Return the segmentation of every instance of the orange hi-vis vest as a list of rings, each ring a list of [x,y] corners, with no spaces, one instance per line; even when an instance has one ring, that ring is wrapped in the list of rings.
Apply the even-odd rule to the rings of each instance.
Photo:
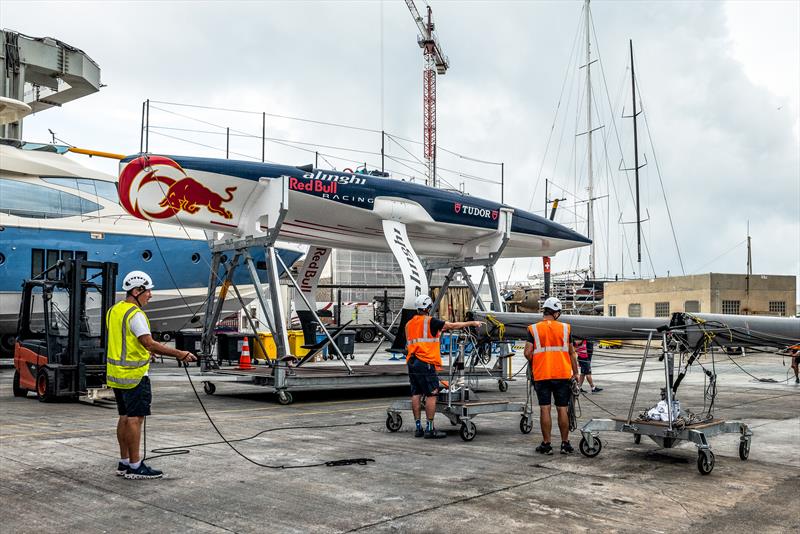
[[[568,344],[570,336],[570,325],[553,320],[543,321],[527,327],[534,340],[534,349],[532,355],[532,365],[533,377],[535,381],[555,379],[569,379],[573,374]]]
[[[424,363],[433,364],[437,369],[442,367],[442,362],[440,352],[440,332],[435,336],[431,336],[430,329],[431,317],[426,315],[416,315],[409,320],[405,326],[407,355],[407,361],[413,356]]]

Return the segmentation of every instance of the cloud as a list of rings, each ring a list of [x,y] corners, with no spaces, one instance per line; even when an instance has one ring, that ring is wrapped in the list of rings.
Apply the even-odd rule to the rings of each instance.
[[[797,88],[780,89],[799,76],[797,24],[749,28],[728,4],[709,2],[597,2],[592,6],[602,64],[592,65],[596,121],[605,127],[596,135],[597,195],[621,193],[597,204],[598,267],[603,275],[619,273],[623,250],[629,276],[633,226],[619,226],[618,200],[625,220],[633,219],[633,204],[624,175],[617,171],[622,158],[632,167],[632,132],[629,120],[621,120],[622,104],[629,115],[628,39],[634,39],[640,93],[655,146],[655,156],[642,117],[639,125],[642,158],[648,162],[642,173],[642,202],[651,219],[643,227],[657,275],[681,272],[655,166],[657,155],[686,269],[701,265],[743,239],[750,219],[759,273],[797,273],[800,262],[800,173]],[[352,125],[416,140],[422,139],[422,54],[416,43],[417,29],[401,1],[380,3],[372,2],[227,2],[223,3],[63,2],[0,2],[0,14],[5,26],[35,36],[53,36],[82,49],[100,64],[105,87],[100,93],[32,117],[25,124],[26,139],[48,140],[48,127],[73,144],[120,152],[139,150],[141,102],[147,99],[244,109]],[[543,210],[544,178],[585,199],[584,137],[575,140],[586,119],[574,113],[583,107],[582,70],[567,68],[581,64],[581,2],[433,2],[432,7],[442,45],[452,61],[450,71],[438,79],[438,141],[441,146],[472,157],[505,164],[505,200],[518,208]],[[330,148],[320,149],[337,168],[360,161],[380,166],[380,134],[270,117],[267,136],[362,150],[350,153]],[[153,109],[150,121],[169,127],[192,127],[222,132],[225,126],[260,134],[261,116],[183,109],[185,113],[221,126],[211,128]],[[442,177],[476,195],[499,198],[499,186],[458,176],[462,173],[499,181],[498,168],[468,161],[440,152],[439,167],[459,170]],[[150,149],[217,156],[224,152],[224,135],[163,133],[215,146],[215,150],[152,133]],[[388,169],[422,177],[421,145],[400,141],[387,143],[387,155],[411,161],[386,160]],[[310,163],[316,154],[267,143],[267,158],[289,163]],[[556,219],[584,230],[585,206],[571,196]],[[744,272],[744,261],[735,250],[711,265],[717,271]],[[553,269],[586,265],[587,252],[559,254]],[[260,159],[259,140],[234,138],[231,149]],[[516,262],[514,278],[541,271],[540,260]],[[787,72],[770,76],[770,69],[752,67],[764,57]],[[771,5],[773,15],[785,8],[789,19],[799,8],[788,3]],[[504,262],[499,278],[506,280],[510,262]],[[553,122],[563,85],[564,91],[558,118]],[[628,237],[626,246],[618,241],[623,229]]]

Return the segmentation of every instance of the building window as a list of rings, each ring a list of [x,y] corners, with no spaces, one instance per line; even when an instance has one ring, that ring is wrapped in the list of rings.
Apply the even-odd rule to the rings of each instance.
[[[740,314],[740,300],[722,300],[722,314]]]
[[[632,303],[628,305],[628,317],[641,317],[641,304],[637,303]]]
[[[684,302],[684,311],[688,313],[700,313],[700,302],[696,300],[689,300]]]
[[[617,316],[617,305],[615,304],[609,304],[608,307],[608,316],[613,317]]]
[[[655,302],[655,317],[669,317],[670,313],[670,302]]]
[[[786,305],[785,301],[769,301],[769,313],[784,316],[786,315]]]

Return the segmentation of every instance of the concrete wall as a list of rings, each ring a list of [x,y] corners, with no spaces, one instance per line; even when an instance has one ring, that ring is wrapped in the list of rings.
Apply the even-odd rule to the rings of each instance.
[[[722,300],[740,301],[740,314],[778,315],[769,311],[769,301],[782,301],[786,303],[786,315],[791,315],[796,301],[796,284],[794,276],[772,275],[751,275],[750,280],[750,292],[746,291],[747,279],[746,275],[709,273],[708,274],[606,283],[604,293],[604,313],[609,316],[609,305],[616,305],[616,315],[620,317],[629,317],[629,304],[641,304],[641,317],[656,317],[656,302],[669,302],[669,313],[686,311],[686,301],[699,301],[699,313],[723,313]]]

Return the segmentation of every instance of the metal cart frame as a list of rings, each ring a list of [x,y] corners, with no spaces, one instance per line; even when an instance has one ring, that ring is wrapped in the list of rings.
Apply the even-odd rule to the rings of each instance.
[[[648,437],[663,448],[671,448],[681,441],[692,441],[698,448],[697,468],[702,475],[710,474],[715,464],[715,458],[707,439],[720,434],[733,433],[740,433],[739,456],[742,461],[748,460],[752,436],[752,432],[745,423],[716,419],[678,427],[674,422],[672,415],[673,387],[673,369],[674,355],[669,349],[667,334],[668,329],[661,331],[662,337],[662,355],[665,373],[665,391],[668,410],[668,422],[633,420],[633,413],[645,365],[650,350],[654,330],[649,330],[647,344],[643,355],[638,377],[627,419],[618,418],[606,419],[590,419],[580,430],[582,437],[578,448],[584,456],[592,458],[598,455],[602,449],[602,442],[598,436],[598,432],[605,431],[628,432],[634,435],[634,443],[639,444],[643,435]]]
[[[532,429],[532,413],[530,387],[528,387],[528,396],[525,403],[514,403],[506,401],[480,401],[470,387],[469,382],[465,382],[464,361],[464,356],[466,341],[465,337],[459,337],[458,346],[458,352],[454,363],[452,349],[448,355],[450,373],[449,378],[449,386],[446,391],[439,393],[435,412],[447,417],[453,427],[460,424],[459,435],[463,441],[472,441],[477,434],[477,429],[473,419],[479,415],[486,414],[516,412],[521,413],[519,425],[520,431],[524,434],[530,433]],[[392,403],[387,409],[386,428],[391,432],[396,432],[401,428],[403,423],[400,411],[411,411],[411,400],[399,400]],[[453,383],[462,386],[460,389],[453,391]],[[474,396],[476,400],[469,400]]]

